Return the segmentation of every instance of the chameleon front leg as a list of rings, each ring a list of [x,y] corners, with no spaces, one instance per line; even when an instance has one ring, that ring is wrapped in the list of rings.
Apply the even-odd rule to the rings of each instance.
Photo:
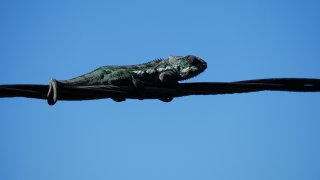
[[[178,80],[177,80],[176,76],[177,76],[175,72],[170,71],[167,71],[160,73],[159,78],[160,82],[166,86],[174,88],[178,88],[179,86]],[[169,102],[173,100],[173,97],[167,97],[163,98],[158,99],[164,102]]]

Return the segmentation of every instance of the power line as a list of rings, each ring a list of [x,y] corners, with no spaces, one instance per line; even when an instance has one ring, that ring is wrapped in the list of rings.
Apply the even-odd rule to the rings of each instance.
[[[22,97],[42,99],[47,99],[49,105],[54,105],[57,100],[88,100],[108,98],[148,99],[162,99],[170,97],[179,97],[193,95],[212,95],[223,94],[244,93],[262,91],[280,91],[303,92],[320,92],[320,79],[294,78],[272,78],[270,79],[259,79],[231,82],[207,82],[185,83],[180,83],[178,87],[174,88],[166,87],[152,87],[148,86],[144,88],[144,92],[142,96],[135,87],[129,86],[102,85],[92,86],[67,86],[59,84],[53,79],[49,85],[25,84],[0,85],[0,98],[15,97]]]

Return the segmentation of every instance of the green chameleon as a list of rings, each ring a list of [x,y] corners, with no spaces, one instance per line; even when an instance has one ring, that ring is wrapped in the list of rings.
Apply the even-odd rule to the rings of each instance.
[[[186,56],[170,56],[166,59],[160,59],[138,65],[120,66],[103,66],[98,68],[91,72],[72,79],[56,81],[55,83],[70,86],[83,86],[106,85],[133,86],[137,88],[139,93],[143,98],[143,90],[145,86],[170,87],[178,87],[179,83],[177,82],[184,80],[194,77],[203,72],[207,67],[207,63],[202,59],[192,55]],[[160,99],[165,102],[170,102],[173,98],[171,97]],[[118,102],[126,100],[124,98],[111,98]]]

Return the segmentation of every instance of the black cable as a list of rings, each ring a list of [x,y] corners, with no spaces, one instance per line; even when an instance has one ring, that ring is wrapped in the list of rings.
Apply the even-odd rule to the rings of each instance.
[[[272,78],[268,79],[260,79],[230,82],[208,82],[186,83],[180,83],[179,88],[159,87],[144,87],[144,95],[143,99],[162,99],[170,97],[178,97],[192,95],[210,95],[223,94],[244,93],[262,91],[280,91],[303,92],[320,92],[320,79],[292,78]],[[98,86],[65,86],[57,83],[57,82],[54,78],[48,85],[21,84],[5,85],[0,85],[0,98],[13,97],[22,97],[42,99],[46,99],[49,105],[54,105],[59,100],[87,100],[107,98],[118,98],[141,99],[141,93],[139,94],[136,88],[129,86],[100,85]]]

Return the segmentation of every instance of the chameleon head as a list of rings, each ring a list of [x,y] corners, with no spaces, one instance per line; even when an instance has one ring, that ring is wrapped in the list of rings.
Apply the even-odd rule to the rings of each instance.
[[[188,55],[186,56],[170,56],[169,59],[169,63],[174,66],[176,70],[179,74],[180,78],[179,80],[185,80],[196,76],[201,73],[207,68],[207,64],[205,61],[198,57],[192,55]]]

